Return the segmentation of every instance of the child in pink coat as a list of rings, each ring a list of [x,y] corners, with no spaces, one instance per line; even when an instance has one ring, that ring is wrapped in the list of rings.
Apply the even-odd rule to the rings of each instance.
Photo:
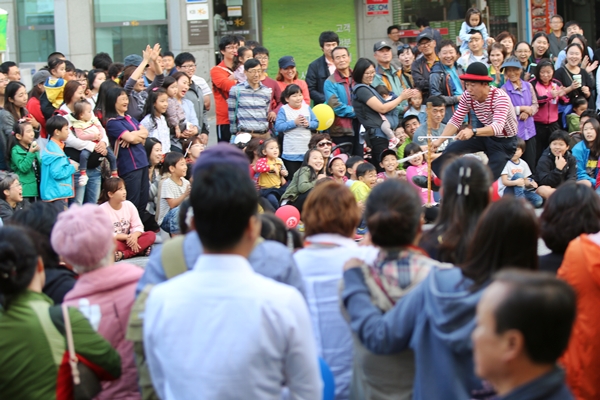
[[[80,275],[72,290],[66,294],[64,301],[67,305],[78,308],[87,318],[92,326],[117,350],[121,358],[121,376],[118,380],[102,383],[103,391],[94,399],[99,400],[117,399],[122,400],[140,400],[141,396],[138,388],[137,375],[132,342],[125,340],[125,333],[135,296],[135,287],[143,272],[141,268],[131,264],[114,264],[113,257],[114,252],[113,227],[108,215],[96,205],[86,204],[79,206],[75,204],[68,210],[60,214],[52,231],[51,242],[56,253]]]

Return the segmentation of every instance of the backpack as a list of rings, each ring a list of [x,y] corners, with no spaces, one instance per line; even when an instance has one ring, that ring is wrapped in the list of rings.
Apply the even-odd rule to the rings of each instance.
[[[156,285],[152,284],[148,284],[142,290],[133,304],[128,324],[125,338],[134,344],[135,361],[137,366],[138,374],[138,383],[140,387],[143,400],[160,400],[153,386],[144,351],[143,336],[143,319],[145,308],[145,304],[152,289]],[[185,260],[183,246],[186,235],[180,235],[170,240],[163,244],[161,258],[163,269],[168,280],[189,270]]]

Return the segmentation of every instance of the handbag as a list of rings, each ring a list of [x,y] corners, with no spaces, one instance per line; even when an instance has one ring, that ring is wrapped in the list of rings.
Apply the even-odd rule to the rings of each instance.
[[[89,367],[84,364],[79,362],[75,352],[74,343],[69,315],[67,306],[63,303],[61,307],[65,324],[65,329],[67,341],[67,345],[69,354],[69,361],[73,382],[73,400],[92,400],[97,394],[101,392],[102,388],[99,378],[96,375]]]

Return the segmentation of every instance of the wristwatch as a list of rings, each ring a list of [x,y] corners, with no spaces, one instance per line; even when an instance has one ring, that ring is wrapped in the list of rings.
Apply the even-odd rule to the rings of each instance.
[[[477,128],[473,128],[472,130],[473,132],[473,136],[476,136],[477,134]]]

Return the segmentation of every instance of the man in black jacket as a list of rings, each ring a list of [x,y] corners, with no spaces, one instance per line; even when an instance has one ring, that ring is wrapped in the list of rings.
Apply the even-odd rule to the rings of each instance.
[[[320,46],[323,52],[323,55],[315,60],[309,65],[306,76],[306,82],[308,87],[311,100],[313,100],[314,105],[320,104],[325,102],[324,89],[323,91],[324,84],[327,79],[335,70],[335,66],[332,59],[331,52],[335,47],[339,46],[339,37],[335,32],[329,31],[321,32],[319,39]]]
[[[423,93],[423,98],[429,97],[430,73],[432,66],[439,61],[436,50],[436,41],[432,33],[428,30],[424,30],[417,38],[417,46],[422,55],[414,61],[411,68],[411,72],[413,79],[415,88],[420,89]]]

